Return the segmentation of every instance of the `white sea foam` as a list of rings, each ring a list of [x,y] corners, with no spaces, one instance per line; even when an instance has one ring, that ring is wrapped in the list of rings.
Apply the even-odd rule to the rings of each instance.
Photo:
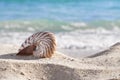
[[[78,28],[87,26],[87,24],[83,22],[72,22],[71,25],[75,27],[79,27]]]
[[[73,30],[73,28],[69,26],[61,25],[63,26],[61,26],[63,30]]]
[[[26,30],[31,31],[35,31],[35,29],[31,27],[27,27],[29,28]]]
[[[86,30],[82,31],[81,29],[81,31],[73,32],[69,32],[57,34],[58,44],[58,48],[67,49],[71,49],[69,50],[73,49],[76,50],[74,49],[85,50],[98,50],[102,49],[107,48],[115,43],[120,41],[120,32],[116,31],[118,32],[111,30],[113,31],[110,31],[102,29],[97,29],[99,30]]]

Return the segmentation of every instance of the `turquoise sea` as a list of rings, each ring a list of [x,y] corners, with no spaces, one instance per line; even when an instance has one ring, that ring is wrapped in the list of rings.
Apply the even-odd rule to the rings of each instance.
[[[0,19],[1,21],[12,20],[40,20],[44,19],[51,20],[63,21],[67,22],[72,21],[76,22],[77,21],[84,21],[86,22],[98,20],[119,20],[120,16],[119,14],[120,12],[120,0],[0,0]]]
[[[1,30],[10,31],[25,31],[48,30],[56,32],[64,31],[68,31],[81,29],[102,27],[104,28],[111,29],[115,26],[120,26],[120,5],[120,0],[0,0],[0,32]],[[84,28],[82,27],[80,26],[84,26]],[[68,27],[65,27],[66,26]]]
[[[108,47],[115,43],[120,41],[120,0],[0,0],[0,35],[2,38],[0,39],[0,43],[13,44],[21,45],[22,42],[30,35],[35,32],[40,31],[50,31],[55,33],[57,40],[58,45],[58,49],[62,49],[61,51],[67,50],[66,54],[67,53],[80,53],[80,51],[84,51],[81,53],[86,53],[86,51],[94,51],[103,49]],[[71,51],[76,51],[74,52]]]

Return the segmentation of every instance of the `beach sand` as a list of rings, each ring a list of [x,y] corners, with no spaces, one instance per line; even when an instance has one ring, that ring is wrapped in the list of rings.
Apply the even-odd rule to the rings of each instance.
[[[118,43],[103,51],[90,56],[83,58],[76,59],[65,55],[61,53],[56,51],[52,58],[41,58],[43,59],[36,58],[32,56],[26,56],[28,57],[22,56],[16,56],[17,51],[19,47],[15,45],[4,44],[0,44],[1,45],[0,50],[0,80],[120,80],[120,43]]]

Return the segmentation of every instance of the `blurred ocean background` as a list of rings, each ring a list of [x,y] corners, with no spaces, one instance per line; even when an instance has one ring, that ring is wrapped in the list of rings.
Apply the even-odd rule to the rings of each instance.
[[[0,43],[5,44],[11,44],[18,45],[20,46],[23,41],[29,36],[35,32],[42,31],[50,31],[54,33],[55,33],[57,40],[57,50],[72,56],[79,57],[87,55],[93,54],[106,48],[107,48],[115,43],[120,41],[120,0],[0,0],[0,37],[1,35]]]

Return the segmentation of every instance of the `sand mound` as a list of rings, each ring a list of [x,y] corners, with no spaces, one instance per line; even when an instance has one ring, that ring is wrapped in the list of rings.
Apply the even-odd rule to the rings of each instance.
[[[120,78],[120,69],[119,65],[114,65],[116,64],[120,64],[119,62],[115,62],[115,64],[112,63],[111,65],[107,65],[103,60],[109,58],[108,54],[105,55],[107,56],[102,56],[91,58],[87,58],[75,59],[64,55],[58,52],[51,58],[41,59],[36,58],[32,56],[25,57],[17,56],[15,55],[17,51],[18,47],[19,46],[7,45],[1,45],[0,50],[0,80],[111,80],[119,80]],[[114,57],[113,61],[116,60],[117,56],[115,57],[113,54],[114,51],[108,53],[111,54],[112,57]],[[115,54],[117,54],[116,52]]]
[[[106,57],[110,56],[114,56],[115,58],[115,54],[118,58],[119,55],[117,54],[120,54],[120,43],[119,42],[115,44],[109,48],[103,51],[90,56],[87,57],[92,58],[102,56],[108,56]]]
[[[95,64],[99,66],[104,66],[111,67],[109,66],[115,67],[119,67],[120,65],[120,43],[117,43],[115,44],[109,48],[103,51],[90,56],[87,58],[90,58],[89,62],[93,64]]]

